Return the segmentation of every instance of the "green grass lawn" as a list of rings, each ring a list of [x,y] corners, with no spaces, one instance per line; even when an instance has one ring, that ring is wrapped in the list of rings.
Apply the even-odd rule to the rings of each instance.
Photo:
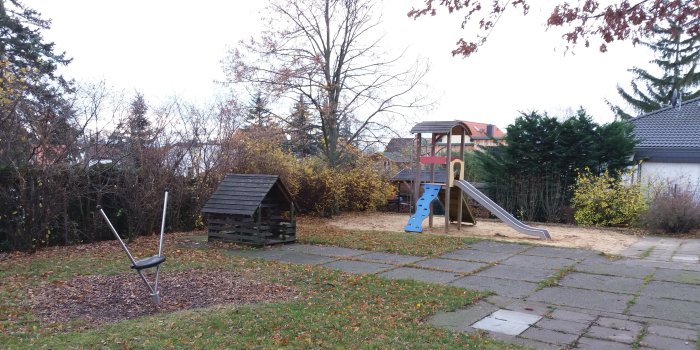
[[[297,298],[284,302],[238,306],[220,305],[207,308],[159,314],[98,326],[79,321],[45,324],[32,311],[27,300],[27,289],[40,287],[44,283],[59,283],[77,276],[94,274],[107,275],[129,272],[128,264],[115,242],[45,250],[31,255],[15,255],[0,263],[0,348],[49,348],[53,349],[74,348],[143,348],[147,349],[180,348],[356,348],[383,349],[425,348],[466,349],[509,349],[518,347],[475,336],[434,328],[425,324],[425,319],[435,312],[453,310],[475,302],[482,294],[457,288],[407,281],[386,280],[373,276],[350,275],[323,268],[276,263],[227,255],[225,245],[203,249],[195,249],[177,243],[184,235],[169,235],[166,248],[168,259],[163,266],[163,272],[212,269],[235,271],[248,278],[291,286],[297,290]],[[342,232],[334,231],[325,237],[322,232],[304,233],[302,228],[300,234],[303,242],[331,244],[364,249],[382,250],[423,255],[437,254],[465,243],[462,239],[411,235],[382,236],[367,242],[368,232],[348,232],[344,238]],[[132,244],[138,256],[155,251],[156,238],[150,237]]]
[[[325,224],[324,220],[305,218],[299,222],[297,237],[298,243],[341,246],[343,247],[420,256],[437,256],[457,249],[466,244],[476,242],[475,238],[454,237],[430,234],[423,234],[377,231],[348,230]]]

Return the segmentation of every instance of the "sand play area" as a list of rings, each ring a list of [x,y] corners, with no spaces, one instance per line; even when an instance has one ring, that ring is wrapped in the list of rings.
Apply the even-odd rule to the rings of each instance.
[[[640,233],[630,229],[602,228],[588,228],[569,225],[530,223],[525,223],[531,226],[548,229],[552,239],[548,241],[519,233],[497,219],[477,219],[477,225],[463,225],[459,231],[456,224],[452,224],[448,235],[455,236],[473,237],[516,242],[531,243],[554,246],[591,249],[600,251],[610,254],[617,254],[640,239]],[[408,214],[389,213],[375,212],[377,213],[347,214],[333,219],[329,224],[348,229],[383,231],[403,232],[409,216]],[[434,216],[434,228],[428,228],[428,220],[424,220],[424,233],[444,235],[444,216]]]

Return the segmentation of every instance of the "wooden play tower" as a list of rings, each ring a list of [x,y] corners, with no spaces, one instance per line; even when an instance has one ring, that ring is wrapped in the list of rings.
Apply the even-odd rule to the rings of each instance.
[[[444,206],[445,233],[449,232],[450,221],[457,221],[457,230],[461,230],[462,223],[476,224],[476,221],[466,202],[463,192],[455,187],[455,180],[464,180],[464,162],[466,137],[473,134],[468,125],[460,121],[426,121],[415,125],[410,132],[415,135],[415,156],[413,169],[413,202],[415,214],[421,210],[425,211],[429,219],[429,227],[433,227],[433,214],[432,201],[438,197]],[[422,139],[424,134],[431,134],[429,146],[429,156],[424,156],[422,150],[424,146]],[[453,140],[459,136],[459,149],[458,156],[453,156]],[[420,196],[421,190],[421,184],[425,184],[425,191],[435,191],[435,196]],[[410,231],[411,222],[410,220],[406,231]],[[422,218],[417,224],[422,226]],[[421,228],[412,232],[421,232]],[[427,170],[422,169],[427,165]],[[415,222],[413,227],[417,227]]]

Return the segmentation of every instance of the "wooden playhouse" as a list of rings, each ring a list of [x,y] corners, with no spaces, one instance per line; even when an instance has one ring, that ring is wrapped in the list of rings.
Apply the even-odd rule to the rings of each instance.
[[[208,240],[222,240],[259,246],[273,244],[294,242],[296,230],[295,206],[289,193],[285,186],[278,176],[274,175],[228,174],[220,184],[202,210],[206,217],[208,224]]]

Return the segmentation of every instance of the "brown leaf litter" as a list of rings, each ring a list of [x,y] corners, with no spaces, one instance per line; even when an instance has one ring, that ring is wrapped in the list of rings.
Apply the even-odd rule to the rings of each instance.
[[[296,291],[291,287],[251,280],[233,272],[227,271],[198,270],[181,272],[165,272],[160,275],[159,288],[162,301],[157,308],[153,306],[148,290],[136,272],[110,276],[97,275],[77,277],[71,280],[47,283],[29,290],[31,307],[44,321],[49,323],[82,320],[96,324],[109,323],[157,313],[207,307],[212,305],[227,304],[239,305],[290,300],[295,297]]]

